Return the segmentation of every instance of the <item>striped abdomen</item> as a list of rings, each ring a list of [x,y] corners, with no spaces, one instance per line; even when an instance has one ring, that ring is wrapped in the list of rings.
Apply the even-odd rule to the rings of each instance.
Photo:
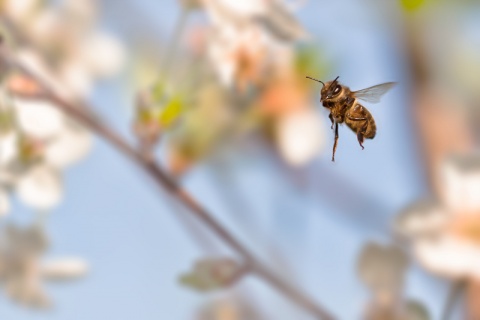
[[[355,101],[353,105],[347,112],[345,118],[345,122],[349,128],[353,130],[356,133],[362,133],[365,138],[372,139],[376,136],[376,125],[372,115],[370,113],[365,107]]]

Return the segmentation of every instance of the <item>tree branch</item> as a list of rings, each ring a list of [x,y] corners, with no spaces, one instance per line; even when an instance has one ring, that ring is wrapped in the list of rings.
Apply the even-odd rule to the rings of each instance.
[[[43,88],[43,94],[39,97],[50,101],[58,108],[90,129],[115,147],[147,173],[161,188],[165,188],[172,196],[190,210],[187,211],[204,224],[220,239],[239,254],[250,268],[251,272],[269,284],[295,303],[308,311],[318,319],[331,320],[335,318],[321,306],[316,303],[305,293],[273,272],[257,258],[235,237],[206,210],[155,162],[141,154],[124,139],[103,122],[100,118],[94,115],[91,108],[84,104],[74,104],[66,101],[53,91],[41,78],[13,59],[6,48],[2,47],[0,51],[0,63],[3,67],[16,70],[38,83]]]

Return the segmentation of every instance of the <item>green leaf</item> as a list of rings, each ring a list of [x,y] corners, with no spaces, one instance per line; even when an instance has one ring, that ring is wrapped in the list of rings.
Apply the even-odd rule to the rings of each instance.
[[[419,9],[425,4],[426,0],[400,0],[402,6],[406,11],[411,12],[415,11]]]
[[[162,109],[159,114],[158,120],[161,127],[166,128],[170,127],[182,114],[184,110],[184,105],[183,100],[179,97],[175,97],[168,101],[168,102]]]

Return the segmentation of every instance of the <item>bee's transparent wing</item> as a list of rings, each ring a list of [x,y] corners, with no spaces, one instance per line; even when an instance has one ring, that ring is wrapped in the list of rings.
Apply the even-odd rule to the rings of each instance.
[[[361,90],[354,92],[355,97],[361,100],[372,103],[376,103],[380,102],[381,97],[387,92],[394,86],[396,85],[396,82],[387,82],[389,83],[385,83],[374,86]]]

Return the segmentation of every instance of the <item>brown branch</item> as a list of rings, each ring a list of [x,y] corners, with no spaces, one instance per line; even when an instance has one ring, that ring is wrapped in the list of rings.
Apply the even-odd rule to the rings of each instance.
[[[58,108],[90,129],[114,146],[147,173],[161,188],[165,188],[172,196],[189,209],[188,212],[204,224],[220,239],[239,254],[244,260],[245,264],[249,266],[252,273],[268,283],[295,303],[307,310],[318,319],[333,320],[333,316],[322,307],[313,301],[308,295],[292,284],[286,281],[272,271],[258,259],[235,237],[222,225],[172,178],[153,161],[143,155],[133,147],[95,115],[87,105],[75,104],[66,101],[49,88],[43,80],[24,66],[13,60],[5,48],[0,48],[0,64],[9,69],[14,69],[35,81],[43,88],[42,98],[50,101]]]

